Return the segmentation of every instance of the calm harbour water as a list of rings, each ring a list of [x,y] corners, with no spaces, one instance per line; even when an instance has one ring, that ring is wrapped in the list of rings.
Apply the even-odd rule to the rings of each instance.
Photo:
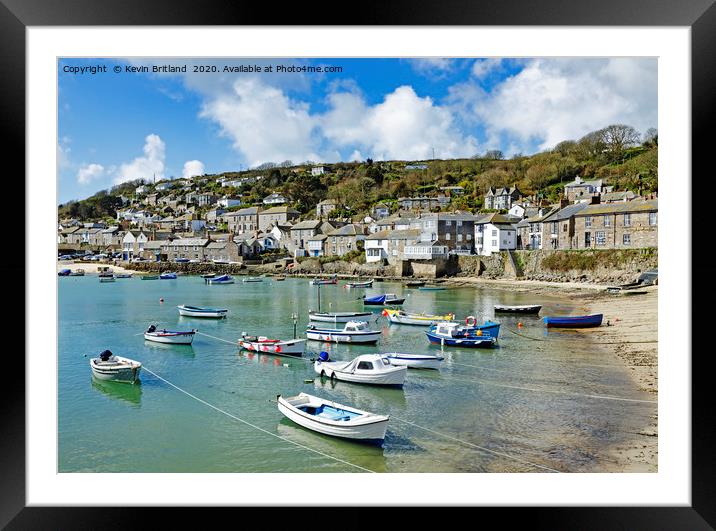
[[[191,329],[234,342],[242,333],[293,338],[292,312],[299,314],[298,336],[303,338],[309,309],[318,309],[317,288],[304,279],[243,284],[238,276],[234,285],[206,285],[201,277],[148,281],[132,278],[102,284],[95,275],[59,278],[58,472],[354,472],[358,469],[308,451],[232,419],[183,394],[143,370],[140,385],[96,381],[91,375],[88,359],[105,350],[143,362],[143,366],[216,407],[272,433],[340,459],[379,472],[541,472],[525,461],[562,471],[595,472],[606,464],[607,449],[647,424],[657,405],[638,402],[608,400],[595,395],[650,401],[653,397],[638,391],[619,362],[596,347],[589,334],[577,331],[547,332],[540,317],[499,315],[495,319],[503,324],[497,349],[443,348],[446,361],[440,371],[409,370],[402,390],[320,380],[307,359],[326,349],[338,361],[371,352],[439,353],[442,347],[430,345],[422,327],[392,325],[382,316],[376,321],[383,334],[377,346],[339,345],[308,341],[304,360],[247,353],[228,343],[197,334],[192,346],[175,346],[146,342],[140,334],[151,324],[170,329]],[[494,318],[493,304],[543,304],[541,315],[566,315],[585,311],[568,299],[465,286],[443,291],[419,291],[395,282],[373,283],[373,288],[349,290],[340,284],[320,287],[322,311],[364,311],[360,296],[390,292],[407,297],[403,309],[414,311]],[[373,412],[392,416],[382,448],[324,436],[297,426],[283,417],[273,401],[278,393],[289,397],[303,391]],[[208,320],[178,316],[177,304],[227,307],[228,319]],[[538,342],[512,333],[521,321],[520,334],[544,340]]]

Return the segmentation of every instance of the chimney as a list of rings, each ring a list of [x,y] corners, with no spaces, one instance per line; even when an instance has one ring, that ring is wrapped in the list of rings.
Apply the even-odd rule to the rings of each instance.
[[[570,201],[566,198],[561,198],[560,201],[560,209],[562,209],[569,205],[570,203]]]
[[[600,204],[600,197],[599,195],[595,195],[591,197],[590,205],[591,204]]]

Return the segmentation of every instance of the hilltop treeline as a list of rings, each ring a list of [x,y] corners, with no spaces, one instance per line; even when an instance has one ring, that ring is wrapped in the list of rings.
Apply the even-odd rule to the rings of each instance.
[[[584,179],[603,179],[617,190],[630,190],[641,194],[658,191],[658,133],[653,128],[641,135],[632,126],[615,124],[573,140],[563,141],[551,149],[530,156],[516,155],[506,160],[500,151],[494,150],[466,159],[411,161],[371,161],[330,164],[330,171],[323,175],[312,175],[310,165],[293,165],[289,160],[278,164],[267,163],[254,170],[210,175],[195,180],[197,190],[241,197],[244,204],[260,204],[263,198],[274,192],[284,194],[300,212],[306,213],[314,209],[317,203],[325,199],[337,200],[345,214],[358,214],[368,211],[371,206],[380,201],[393,205],[398,197],[421,195],[435,195],[444,186],[463,186],[465,194],[454,199],[450,207],[477,211],[482,207],[484,195],[490,187],[516,186],[522,193],[555,202],[563,193],[564,185],[578,176]],[[133,181],[96,194],[87,199],[60,205],[60,217],[74,217],[84,219],[114,216],[120,194],[131,199],[134,189],[143,181]],[[237,187],[222,186],[219,181],[224,177],[231,180],[261,176],[259,180],[251,180]],[[425,165],[425,169],[406,170],[406,165]]]

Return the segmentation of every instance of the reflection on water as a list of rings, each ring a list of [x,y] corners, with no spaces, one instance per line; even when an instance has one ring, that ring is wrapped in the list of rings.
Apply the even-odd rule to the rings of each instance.
[[[138,406],[141,402],[142,391],[141,380],[133,384],[102,380],[90,376],[92,388],[110,398],[125,401]]]
[[[143,371],[140,385],[95,381],[86,386],[91,374],[86,356],[106,350],[133,359],[189,393],[249,423],[372,470],[394,472],[535,472],[530,466],[476,449],[472,444],[565,471],[599,471],[608,449],[648,425],[657,405],[594,399],[594,394],[639,399],[652,398],[638,391],[623,366],[600,350],[588,331],[548,331],[539,316],[494,314],[493,304],[543,304],[541,316],[585,313],[569,299],[471,287],[421,292],[387,280],[359,293],[333,286],[321,286],[322,311],[365,311],[361,297],[389,293],[406,298],[405,311],[438,314],[453,312],[460,321],[473,314],[479,320],[492,319],[502,323],[498,349],[463,349],[429,344],[423,327],[392,325],[373,308],[382,337],[377,345],[352,345],[308,341],[303,358],[279,357],[239,350],[235,342],[243,331],[286,339],[293,337],[292,313],[297,313],[299,338],[308,324],[308,309],[317,307],[317,289],[305,279],[208,287],[200,277],[182,277],[172,282],[144,282],[136,278],[105,287],[89,277],[76,277],[76,282],[59,282],[58,405],[59,471],[174,472],[347,472],[351,468],[283,442],[206,406]],[[391,418],[382,450],[323,436],[295,425],[276,410],[275,395],[292,396],[302,391]],[[350,360],[361,354],[378,352],[443,353],[445,360],[439,371],[408,370],[403,388],[365,385],[319,378],[310,360],[325,350],[333,360]],[[143,340],[148,322],[199,330],[192,345],[167,345]],[[227,319],[201,319],[178,316],[177,304],[229,308]]]

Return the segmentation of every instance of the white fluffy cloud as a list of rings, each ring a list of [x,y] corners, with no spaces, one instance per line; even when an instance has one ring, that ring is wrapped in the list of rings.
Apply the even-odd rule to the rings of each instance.
[[[144,156],[137,157],[131,162],[121,164],[115,175],[114,180],[115,184],[137,179],[152,179],[155,175],[157,179],[164,178],[165,160],[165,144],[159,136],[155,134],[149,134],[145,139],[145,143],[143,148]]]
[[[475,78],[480,79],[485,77],[494,71],[500,69],[502,63],[502,59],[496,58],[488,58],[476,60],[471,69],[471,73]]]
[[[450,110],[435,104],[431,98],[418,96],[411,86],[401,86],[384,98],[383,102],[372,106],[368,105],[360,94],[341,92],[329,95],[330,110],[321,117],[322,132],[328,140],[337,145],[356,148],[376,159],[400,159],[409,160],[431,158],[434,148],[436,157],[446,158],[470,156],[477,152],[477,142],[474,137],[464,135],[458,128]]]
[[[533,145],[540,149],[549,148],[564,140],[577,139],[587,133],[614,123],[626,123],[643,132],[648,128],[657,126],[657,63],[655,59],[630,58],[580,59],[538,59],[529,61],[521,71],[499,83],[487,93],[476,89],[474,84],[466,83],[452,88],[450,99],[455,106],[465,113],[465,117],[483,125],[488,139],[506,145],[512,142],[528,153]]]
[[[265,84],[256,78],[242,78],[235,82],[231,93],[218,95],[203,104],[200,116],[214,121],[219,124],[222,133],[232,139],[234,148],[243,154],[249,165],[253,166],[266,162],[322,160],[316,151],[317,139],[313,137],[316,120],[309,112],[309,107],[305,103],[291,100],[278,88]]]
[[[92,163],[87,165],[83,165],[79,170],[77,174],[77,182],[80,184],[87,184],[103,176],[105,168],[101,165],[96,163]]]
[[[184,163],[182,178],[190,178],[196,176],[204,175],[205,171],[205,166],[201,161],[197,160],[191,160]]]

